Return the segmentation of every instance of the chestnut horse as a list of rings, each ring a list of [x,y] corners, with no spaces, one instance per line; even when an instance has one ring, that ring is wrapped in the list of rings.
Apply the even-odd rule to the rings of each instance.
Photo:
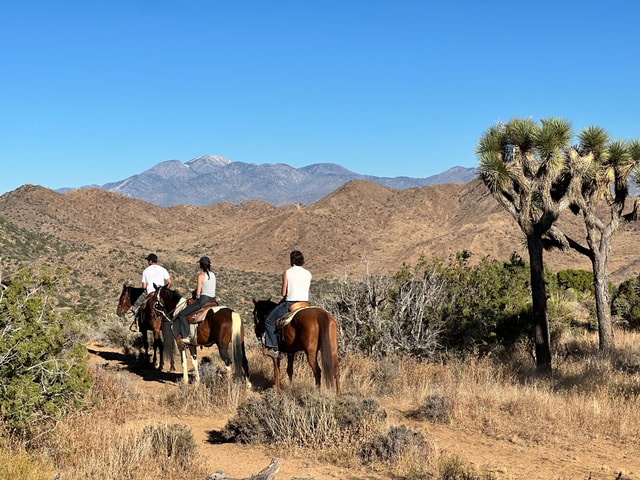
[[[139,317],[139,326],[142,336],[143,345],[145,353],[145,359],[149,362],[149,350],[148,331],[152,331],[154,339],[153,344],[153,365],[162,371],[164,367],[164,351],[165,343],[163,340],[163,335],[171,340],[167,344],[171,360],[171,371],[175,370],[175,366],[173,356],[173,336],[171,335],[169,325],[164,326],[162,317],[154,310],[155,296],[155,292],[152,297],[147,299],[146,303],[141,309]],[[130,286],[125,282],[119,299],[116,313],[120,317],[124,317],[139,296],[145,294],[144,288]],[[158,350],[160,359],[158,363]]]
[[[337,395],[341,394],[339,378],[338,349],[338,331],[337,324],[333,316],[323,309],[318,307],[304,307],[296,312],[291,321],[278,332],[279,344],[279,350],[287,355],[287,372],[290,382],[292,381],[295,352],[304,351],[315,378],[315,385],[320,388],[321,381],[321,369],[318,363],[317,354],[321,351],[322,369],[324,373],[324,383],[326,388],[331,389],[335,381],[335,390]],[[277,304],[269,300],[254,300],[254,308],[253,312],[255,333],[261,343],[265,332],[265,319]],[[280,358],[273,358],[274,372],[274,380],[276,391],[280,391]]]
[[[239,378],[244,377],[249,387],[249,371],[244,342],[244,328],[239,314],[228,307],[213,307],[208,310],[205,318],[197,324],[196,331],[197,342],[199,346],[211,347],[217,345],[220,356],[228,370],[232,368],[234,377]],[[156,291],[157,295],[155,308],[171,323],[176,315],[187,303],[187,298],[176,291],[165,287],[158,287]],[[182,346],[177,345],[181,353],[184,383],[188,383],[188,370],[186,356],[186,348],[189,348],[194,370],[195,381],[199,383],[200,377],[197,360],[196,347],[191,345]]]

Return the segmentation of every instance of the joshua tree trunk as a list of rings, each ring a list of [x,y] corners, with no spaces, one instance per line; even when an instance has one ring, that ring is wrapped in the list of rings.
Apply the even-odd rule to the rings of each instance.
[[[551,377],[551,361],[550,338],[547,310],[547,302],[545,280],[544,275],[543,252],[542,235],[535,233],[527,236],[527,243],[529,255],[532,295],[532,309],[533,313],[536,365],[538,373]]]
[[[611,351],[615,345],[608,286],[608,256],[610,251],[612,231],[617,227],[617,222],[612,222],[612,227],[600,229],[600,239],[599,246],[594,240],[595,238],[596,226],[591,227],[587,226],[588,230],[587,240],[594,254],[591,258],[592,262],[592,268],[594,275],[594,285],[597,317],[598,321],[599,341],[599,347],[600,351]]]

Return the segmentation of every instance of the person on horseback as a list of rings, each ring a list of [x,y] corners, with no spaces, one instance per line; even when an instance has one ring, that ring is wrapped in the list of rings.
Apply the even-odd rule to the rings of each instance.
[[[297,302],[308,302],[309,298],[309,292],[312,275],[307,269],[303,268],[304,262],[304,255],[299,251],[295,250],[290,253],[290,268],[283,272],[282,279],[281,294],[283,298],[265,320],[265,347],[263,354],[273,358],[278,358],[279,354],[276,333],[276,321],[288,312],[291,305]]]
[[[147,261],[148,265],[142,272],[141,284],[145,292],[139,296],[132,307],[132,310],[134,314],[134,323],[139,317],[140,308],[146,299],[148,295],[155,291],[154,284],[161,285],[165,285],[169,288],[172,284],[172,280],[167,269],[158,264],[158,258],[156,254],[150,253],[145,258]]]
[[[192,337],[190,333],[190,326],[187,320],[188,315],[197,311],[205,304],[216,300],[216,277],[213,271],[211,271],[211,262],[209,257],[203,256],[199,261],[200,272],[197,277],[197,286],[195,292],[196,301],[192,303],[180,311],[176,320],[177,326],[177,342],[183,344],[197,345],[196,334]]]

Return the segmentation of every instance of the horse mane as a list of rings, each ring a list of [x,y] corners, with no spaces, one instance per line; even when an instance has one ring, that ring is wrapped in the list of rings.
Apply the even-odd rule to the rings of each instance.
[[[172,290],[168,288],[165,290],[170,294],[170,298],[178,303],[183,297],[181,293],[177,290]]]

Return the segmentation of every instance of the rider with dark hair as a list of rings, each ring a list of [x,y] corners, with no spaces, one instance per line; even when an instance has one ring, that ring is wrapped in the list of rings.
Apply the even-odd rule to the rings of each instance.
[[[190,337],[190,327],[187,318],[188,315],[197,311],[205,304],[209,302],[215,301],[216,293],[216,277],[213,271],[211,271],[211,262],[209,257],[203,256],[199,261],[200,272],[197,277],[197,286],[195,292],[196,301],[192,303],[180,311],[176,320],[177,329],[178,343],[194,345],[197,345],[196,335]]]
[[[275,323],[277,319],[286,314],[293,303],[300,302],[307,302],[309,299],[309,292],[312,275],[307,269],[303,268],[304,262],[304,255],[299,251],[295,250],[290,253],[290,261],[291,267],[282,273],[282,281],[281,294],[283,298],[265,320],[265,349],[264,354],[270,357],[275,358],[279,357],[278,344],[275,332]]]

